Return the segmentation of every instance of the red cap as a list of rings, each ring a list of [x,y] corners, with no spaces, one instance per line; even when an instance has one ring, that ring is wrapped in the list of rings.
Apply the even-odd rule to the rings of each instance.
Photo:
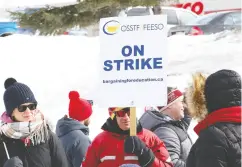
[[[168,98],[167,105],[166,106],[161,108],[160,111],[163,111],[164,110],[172,104],[176,102],[178,100],[184,99],[183,98],[183,93],[179,90],[177,89],[172,91],[168,94]]]
[[[70,101],[69,106],[69,117],[76,120],[81,121],[83,121],[90,117],[92,113],[92,107],[90,103],[86,100],[85,99],[81,99],[78,92],[76,91],[70,91],[69,96]]]

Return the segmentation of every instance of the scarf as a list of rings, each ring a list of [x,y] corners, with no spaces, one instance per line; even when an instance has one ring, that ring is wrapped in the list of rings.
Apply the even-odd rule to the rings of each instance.
[[[195,126],[194,131],[199,135],[202,130],[205,129],[210,126],[214,124],[219,122],[236,123],[241,123],[241,106],[236,106],[238,107],[233,107],[220,109],[211,113],[203,120],[196,125],[198,126]]]
[[[28,144],[37,145],[41,143],[45,143],[45,142],[48,138],[48,130],[47,125],[44,118],[42,113],[41,112],[37,112],[35,116],[35,120],[31,122],[13,122],[8,120],[8,121],[2,119],[3,123],[0,128],[0,133],[5,135],[6,137],[14,139],[20,139],[24,141],[26,146]]]

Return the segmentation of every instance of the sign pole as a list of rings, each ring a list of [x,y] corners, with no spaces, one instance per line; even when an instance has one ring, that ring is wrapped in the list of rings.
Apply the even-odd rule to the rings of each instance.
[[[137,128],[136,121],[137,123],[136,118],[137,120],[136,115],[136,107],[130,107],[130,136],[136,136],[137,132],[137,129],[136,126]]]

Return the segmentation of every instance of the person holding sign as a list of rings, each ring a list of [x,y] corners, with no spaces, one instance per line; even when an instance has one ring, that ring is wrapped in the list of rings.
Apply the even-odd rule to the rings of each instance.
[[[83,162],[82,167],[118,167],[124,164],[135,164],[139,165],[143,167],[173,167],[169,154],[163,142],[152,132],[146,129],[142,128],[141,124],[137,121],[137,136],[129,136],[130,132],[130,108],[109,108],[110,117],[102,127],[104,131],[97,136],[89,147],[87,152],[85,161]]]

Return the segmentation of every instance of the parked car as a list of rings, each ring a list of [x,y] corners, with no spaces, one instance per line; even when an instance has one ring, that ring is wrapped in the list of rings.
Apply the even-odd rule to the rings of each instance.
[[[16,33],[17,29],[17,23],[11,20],[10,17],[9,13],[4,9],[0,9],[0,37],[5,37]]]
[[[169,29],[172,27],[179,25],[184,25],[198,17],[198,15],[191,11],[186,9],[173,7],[161,7],[161,13],[167,15],[167,19],[168,29]],[[130,7],[126,9],[121,11],[118,16],[120,17],[139,16],[151,15],[155,15],[154,10],[152,7],[147,7],[140,6],[136,7]]]
[[[168,36],[179,34],[190,35],[206,35],[221,32],[225,30],[237,30],[235,29],[241,30],[241,20],[242,14],[241,16],[241,11],[227,11],[225,12],[221,12],[213,13],[201,16],[194,20],[186,24],[181,26],[177,26],[170,29],[169,32]]]

